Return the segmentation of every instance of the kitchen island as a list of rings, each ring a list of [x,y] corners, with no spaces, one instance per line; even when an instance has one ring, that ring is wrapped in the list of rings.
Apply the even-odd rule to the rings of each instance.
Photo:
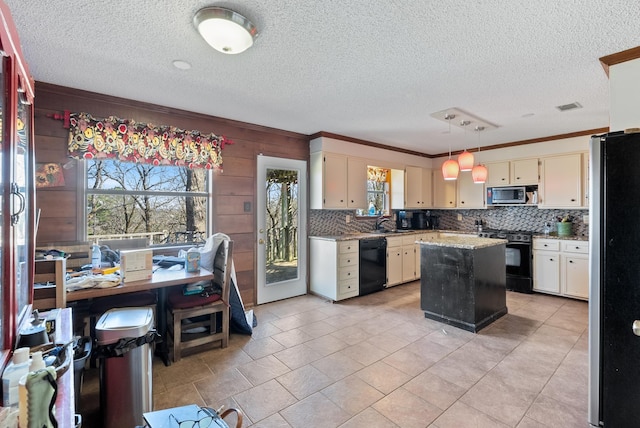
[[[506,275],[505,258],[506,240],[474,237],[470,236],[447,236],[420,243],[421,295],[421,308],[424,312],[425,317],[455,326],[471,332],[477,332],[507,313],[506,300]]]

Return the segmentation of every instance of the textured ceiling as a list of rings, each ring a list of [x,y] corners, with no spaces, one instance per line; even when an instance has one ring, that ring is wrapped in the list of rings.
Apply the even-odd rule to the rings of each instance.
[[[35,80],[307,134],[323,131],[431,154],[470,147],[492,145],[609,126],[608,80],[597,58],[640,45],[640,10],[636,0],[451,0],[444,2],[424,0],[268,0],[238,0],[234,2],[171,0],[48,1],[30,0],[5,0],[12,12],[28,64]],[[256,24],[260,34],[253,47],[240,55],[224,55],[210,48],[198,34],[191,22],[196,10],[209,5],[225,6],[243,14]],[[499,126],[479,136],[456,127],[448,134],[448,124],[429,115],[454,106]],[[554,106],[578,102],[584,108],[560,113]],[[183,71],[172,66],[174,59],[190,62],[192,69]]]

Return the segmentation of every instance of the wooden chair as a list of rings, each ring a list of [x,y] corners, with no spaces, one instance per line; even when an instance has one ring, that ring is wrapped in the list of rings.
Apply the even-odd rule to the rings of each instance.
[[[226,240],[220,244],[215,254],[213,267],[214,277],[213,283],[215,289],[219,290],[220,294],[204,295],[183,295],[181,287],[175,289],[169,292],[167,307],[167,338],[171,355],[174,362],[179,361],[183,350],[221,340],[221,348],[227,347],[229,334],[229,304],[231,263],[233,242]],[[221,313],[221,331],[217,332],[217,319]],[[205,330],[200,333],[197,329]]]

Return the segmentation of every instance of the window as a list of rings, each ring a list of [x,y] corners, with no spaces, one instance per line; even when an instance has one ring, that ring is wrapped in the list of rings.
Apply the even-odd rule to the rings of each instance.
[[[191,169],[184,167],[122,162],[115,160],[92,160],[86,160],[86,197],[87,205],[86,222],[88,241],[126,238],[148,238],[150,244],[166,244],[192,242],[204,242],[210,229],[209,219],[211,171],[206,169]]]
[[[367,183],[367,210],[366,215],[378,216],[381,215],[389,215],[390,199],[389,195],[390,186],[389,182],[390,176],[390,172],[388,169],[376,167],[368,166]]]

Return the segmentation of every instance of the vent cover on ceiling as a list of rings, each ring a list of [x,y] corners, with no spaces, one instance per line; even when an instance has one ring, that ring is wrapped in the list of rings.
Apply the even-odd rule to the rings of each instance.
[[[555,107],[560,111],[566,111],[575,109],[580,108],[582,108],[581,104],[580,104],[577,102],[573,102],[573,103],[557,106]]]

